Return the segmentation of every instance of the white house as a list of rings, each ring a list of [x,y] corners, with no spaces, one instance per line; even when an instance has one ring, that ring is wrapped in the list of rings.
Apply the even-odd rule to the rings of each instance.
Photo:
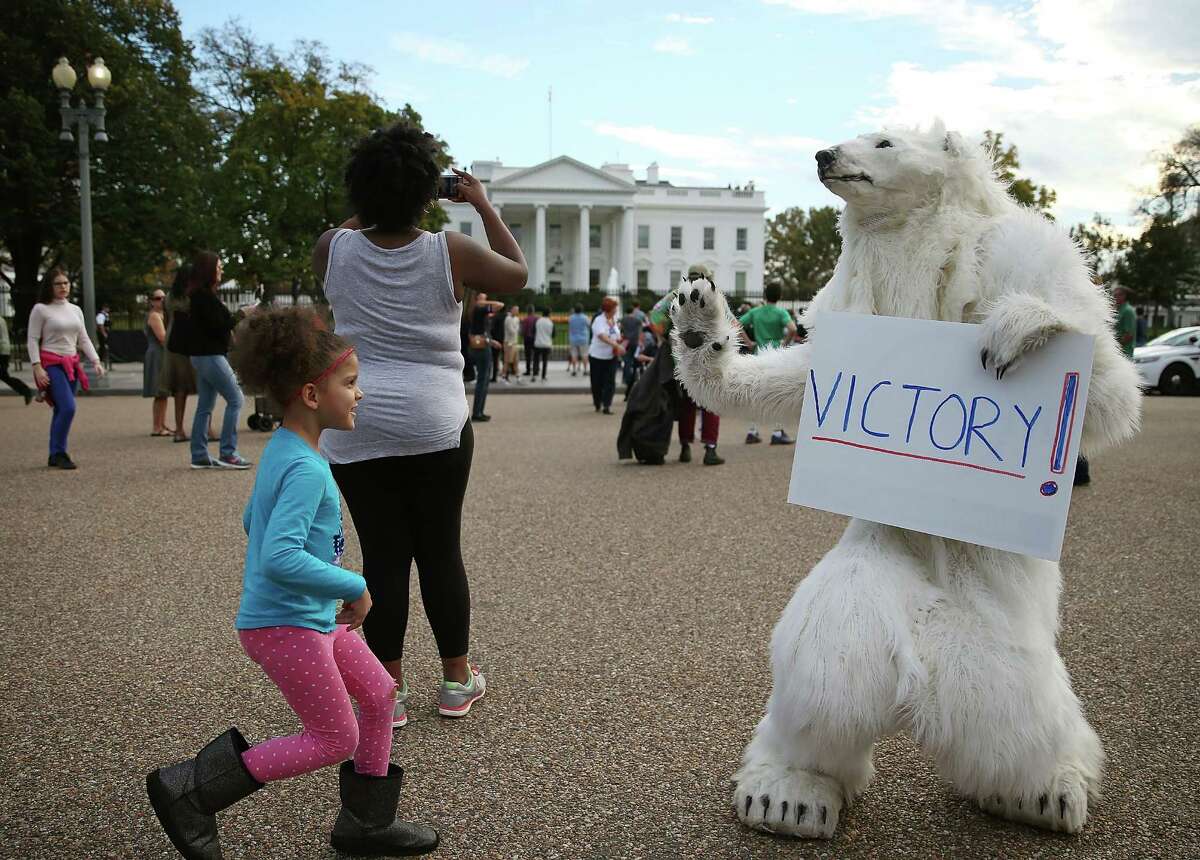
[[[485,185],[489,197],[518,241],[530,267],[529,286],[540,292],[575,292],[604,289],[611,269],[616,269],[623,290],[648,289],[662,293],[674,286],[692,263],[706,264],[720,287],[734,294],[761,295],[763,284],[765,221],[764,193],[753,188],[678,186],[658,179],[658,164],[650,164],[645,180],[636,180],[626,164],[605,164],[598,169],[564,155],[531,167],[506,167],[498,161],[475,161],[469,171]],[[470,205],[441,202],[451,220],[444,229],[463,232],[486,241],[481,220]]]

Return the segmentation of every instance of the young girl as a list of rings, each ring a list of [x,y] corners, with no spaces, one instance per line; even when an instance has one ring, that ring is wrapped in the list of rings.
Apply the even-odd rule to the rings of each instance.
[[[326,330],[312,311],[288,309],[255,313],[240,324],[234,363],[245,385],[257,390],[268,390],[285,405],[283,423],[265,448],[243,523],[248,538],[241,603],[235,624],[244,650],[276,684],[305,727],[301,734],[278,738],[251,747],[234,727],[206,745],[195,758],[148,774],[147,787],[154,810],[173,844],[186,858],[221,858],[215,815],[270,782],[306,773],[339,762],[341,809],[330,838],[334,848],[363,857],[428,853],[439,844],[436,830],[395,820],[403,770],[390,762],[396,682],[354,631],[372,608],[364,578],[339,566],[344,546],[339,495],[328,464],[316,450],[322,429],[353,430],[361,392],[357,386],[358,363],[351,345]],[[357,719],[349,697],[360,705]],[[338,598],[344,607],[334,614]]]

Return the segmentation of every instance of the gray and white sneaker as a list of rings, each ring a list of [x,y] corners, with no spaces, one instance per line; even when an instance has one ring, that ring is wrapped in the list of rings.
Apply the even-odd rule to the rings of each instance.
[[[470,676],[466,684],[443,680],[439,690],[439,703],[438,708],[439,714],[446,717],[457,718],[466,716],[474,701],[484,696],[486,684],[485,677],[477,666],[470,665]]]
[[[397,692],[392,725],[393,729],[403,727],[408,723],[407,706],[407,702],[409,693],[406,679],[401,689]]]

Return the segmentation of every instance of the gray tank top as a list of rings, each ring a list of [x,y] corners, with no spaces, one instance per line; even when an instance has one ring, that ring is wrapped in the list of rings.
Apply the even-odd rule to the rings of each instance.
[[[347,463],[392,456],[407,456],[456,448],[469,414],[462,375],[464,366],[460,337],[461,303],[455,299],[448,250],[444,234],[423,232],[416,240],[398,249],[381,249],[359,231],[343,230],[336,233],[330,245],[324,290],[333,311],[336,332],[356,346],[363,399],[358,406],[355,431],[325,430],[320,437],[320,452],[332,463]]]

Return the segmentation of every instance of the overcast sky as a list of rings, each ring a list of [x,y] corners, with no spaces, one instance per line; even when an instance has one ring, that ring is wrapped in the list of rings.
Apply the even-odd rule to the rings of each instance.
[[[1177,141],[1186,127],[1200,122],[1200,18],[1193,0],[982,3],[946,0],[772,0],[655,6],[642,2],[495,3],[466,0],[441,5],[383,2],[340,4],[275,0],[176,0],[187,37],[237,16],[261,39],[285,49],[297,38],[321,40],[335,58],[362,62],[375,69],[371,88],[392,108],[411,102],[429,129],[446,140],[457,163],[492,158],[523,167],[563,153],[588,163],[626,162],[642,177],[647,163],[658,161],[662,177],[683,184],[758,184],[772,209],[839,203],[815,181],[813,154],[818,148],[888,125],[926,124],[936,116],[969,137],[992,127],[1018,146],[1024,174],[1058,191],[1057,218],[1068,225],[1100,212],[1119,224],[1134,224],[1133,208],[1155,178],[1154,154]],[[549,121],[547,90],[553,87],[553,123]]]

